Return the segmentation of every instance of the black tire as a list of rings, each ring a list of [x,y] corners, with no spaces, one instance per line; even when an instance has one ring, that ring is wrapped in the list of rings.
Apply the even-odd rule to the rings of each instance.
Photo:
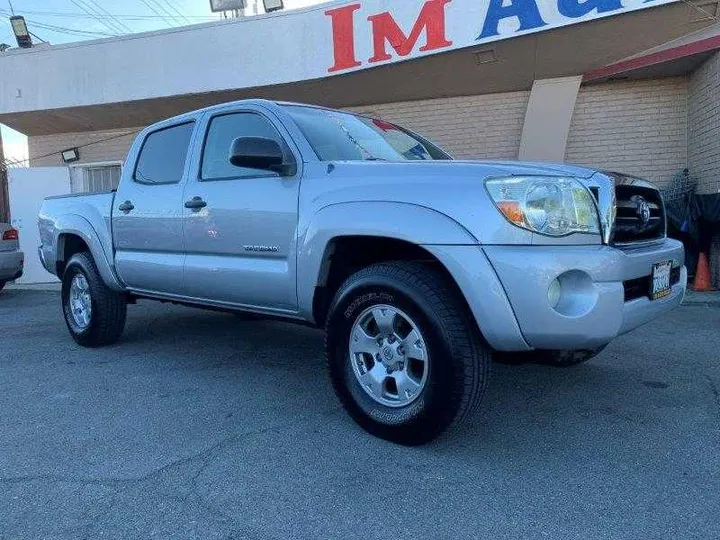
[[[122,294],[112,290],[103,282],[92,257],[89,253],[84,252],[74,255],[67,264],[62,281],[62,304],[65,321],[72,337],[79,345],[91,348],[109,345],[118,341],[125,327],[127,308],[126,302]],[[73,278],[78,274],[82,274],[87,281],[91,297],[92,314],[88,326],[83,328],[76,323],[71,313],[69,302],[70,290]]]
[[[6,284],[6,282],[4,281],[0,281],[0,291],[2,291],[2,290]]]
[[[491,362],[490,352],[460,294],[441,273],[426,265],[412,262],[397,262],[373,265],[353,274],[340,288],[331,305],[326,323],[326,352],[329,374],[336,394],[351,417],[370,434],[404,445],[420,445],[433,440],[447,429],[467,419],[480,403],[488,381]],[[361,387],[350,362],[349,341],[353,325],[362,312],[377,304],[389,305],[402,311],[415,321],[426,343],[429,358],[427,381],[415,400],[403,407],[390,407],[375,400]]]
[[[538,350],[526,352],[509,353],[505,352],[496,352],[494,356],[495,361],[502,364],[511,365],[518,365],[531,363],[563,368],[575,366],[585,363],[597,356],[604,350],[606,346],[602,346],[594,349],[574,350]]]

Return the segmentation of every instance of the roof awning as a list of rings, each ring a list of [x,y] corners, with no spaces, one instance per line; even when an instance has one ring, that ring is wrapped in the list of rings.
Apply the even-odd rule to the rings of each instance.
[[[708,27],[665,43],[606,66],[585,73],[584,82],[600,81],[622,78],[644,78],[656,76],[668,76],[685,74],[692,71],[716,51],[720,49],[720,23]]]

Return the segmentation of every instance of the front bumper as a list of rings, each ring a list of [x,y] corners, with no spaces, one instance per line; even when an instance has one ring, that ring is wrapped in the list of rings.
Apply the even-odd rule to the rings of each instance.
[[[581,349],[598,347],[606,344],[616,337],[648,322],[681,304],[687,285],[687,272],[684,266],[684,249],[680,242],[668,239],[660,243],[642,247],[620,249],[607,246],[487,246],[483,248],[504,288],[524,338],[530,347],[538,349]],[[646,296],[626,300],[626,282],[651,276],[653,264],[671,260],[678,271],[669,297],[653,301]],[[548,299],[548,291],[553,280],[562,276],[564,295],[556,309],[551,306]]]
[[[24,262],[24,256],[23,252],[17,251],[12,251],[8,252],[0,252],[0,281],[10,281],[19,278],[22,274]]]

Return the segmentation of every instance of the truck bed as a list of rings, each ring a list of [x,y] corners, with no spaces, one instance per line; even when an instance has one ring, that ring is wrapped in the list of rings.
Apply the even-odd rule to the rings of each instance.
[[[108,191],[99,193],[87,194],[77,194],[49,197],[44,200],[39,215],[39,224],[41,257],[47,269],[54,273],[52,262],[57,260],[58,236],[60,230],[68,230],[68,224],[78,220],[88,222],[96,233],[106,257],[111,261],[113,252],[111,215],[116,191]]]

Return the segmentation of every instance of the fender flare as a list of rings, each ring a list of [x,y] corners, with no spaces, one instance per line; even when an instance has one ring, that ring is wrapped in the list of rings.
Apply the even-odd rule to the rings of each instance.
[[[112,255],[112,246],[104,246],[98,233],[87,219],[79,215],[73,214],[67,214],[57,219],[55,226],[54,251],[56,258],[56,263],[61,261],[61,255],[64,251],[64,236],[73,235],[82,239],[88,247],[104,283],[110,288],[119,292],[125,291],[125,288],[117,276],[107,255],[108,250]]]
[[[409,203],[372,201],[339,203],[326,206],[315,213],[300,236],[298,243],[297,264],[297,281],[298,305],[301,315],[308,320],[313,320],[313,300],[328,253],[328,247],[336,238],[352,236],[373,236],[405,241],[419,246],[426,245],[478,245],[478,240],[463,226],[445,214],[427,207]]]

